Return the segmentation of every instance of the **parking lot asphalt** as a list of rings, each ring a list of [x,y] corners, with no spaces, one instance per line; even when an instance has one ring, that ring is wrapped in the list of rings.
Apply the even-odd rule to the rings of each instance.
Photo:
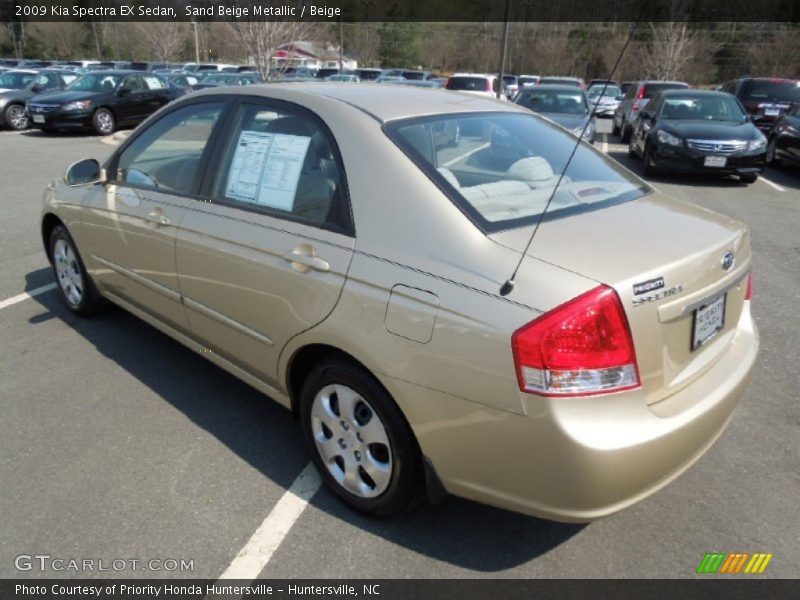
[[[220,577],[268,517],[309,461],[298,427],[283,408],[122,310],[111,308],[89,321],[70,314],[52,289],[27,298],[18,296],[53,282],[42,247],[38,221],[42,191],[72,162],[85,157],[106,158],[114,148],[92,136],[46,135],[33,131],[19,134],[0,133],[0,261],[4,274],[0,281],[0,415],[0,577]],[[433,578],[516,577],[691,577],[706,552],[770,552],[775,555],[762,577],[796,577],[800,563],[800,372],[798,368],[800,284],[800,172],[768,170],[764,179],[750,185],[707,177],[657,177],[650,181],[663,192],[745,221],[751,228],[755,254],[753,309],[761,334],[762,350],[754,378],[724,436],[693,468],[659,493],[619,514],[588,525],[559,524],[502,511],[454,498],[391,521],[376,521],[354,514],[322,486],[290,521],[268,521],[263,529],[280,532],[261,572],[261,577],[410,577]],[[18,571],[14,557],[35,554],[68,559],[170,559],[194,561],[190,571],[164,573],[131,566],[111,572]],[[641,167],[610,134],[609,121],[600,121],[597,147],[638,173]],[[520,477],[524,477],[525,457],[519,457]]]

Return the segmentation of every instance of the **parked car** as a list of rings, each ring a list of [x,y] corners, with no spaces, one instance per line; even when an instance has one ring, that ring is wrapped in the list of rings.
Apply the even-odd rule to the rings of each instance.
[[[406,70],[401,70],[401,76],[406,79],[415,81],[428,80],[431,76],[431,72],[423,70],[413,70],[410,69]]]
[[[359,77],[360,81],[375,81],[383,74],[383,70],[378,68],[358,68],[354,70],[354,74]]]
[[[532,85],[537,85],[541,77],[537,75],[518,75],[518,84],[520,89],[527,86]]]
[[[612,134],[619,137],[621,142],[627,143],[630,137],[631,125],[636,118],[640,110],[644,108],[653,96],[658,92],[671,89],[689,89],[689,85],[685,82],[671,81],[639,81],[629,87],[614,113],[612,124]]]
[[[597,85],[601,86],[605,84],[616,86],[620,85],[618,81],[611,79],[593,79],[589,81],[588,86],[590,88]]]
[[[794,104],[800,103],[800,80],[772,78],[741,78],[726,83],[722,86],[722,90],[732,94],[738,98],[744,106],[754,123],[761,129],[768,132],[774,123],[790,110]]]
[[[373,82],[377,83],[404,83],[408,80],[400,76],[382,75]]]
[[[237,66],[223,63],[202,63],[188,62],[183,65],[182,70],[184,71],[193,73],[211,71],[222,71],[227,68],[231,67],[235,67]]]
[[[590,87],[587,93],[587,97],[595,115],[599,117],[613,117],[613,116],[623,97],[622,89],[617,85],[601,83]]]
[[[433,89],[439,89],[443,87],[447,80],[441,79],[415,80],[403,79],[403,80],[395,82],[396,84],[408,86],[419,87]]]
[[[200,81],[192,86],[194,90],[223,86],[242,86],[263,83],[263,80],[260,74],[254,72],[238,73],[230,73],[218,72],[209,74],[201,78]]]
[[[633,81],[627,81],[621,83],[620,86],[623,95],[626,95],[628,91],[632,86],[636,85],[637,82]]]
[[[156,75],[134,71],[94,71],[82,75],[60,92],[33,96],[25,105],[31,126],[47,131],[62,129],[92,130],[99,135],[109,135],[119,127],[138,123],[181,94]]]
[[[327,77],[327,81],[347,83],[359,83],[360,81],[359,77],[354,74],[342,73],[336,73],[338,74],[331,75]]]
[[[794,165],[796,167],[800,166],[800,102],[788,112],[776,121],[769,132],[766,159],[771,166],[778,167],[785,163]]]
[[[738,176],[743,183],[754,183],[765,165],[767,139],[752,122],[738,100],[723,92],[696,90],[670,90],[656,94],[646,108],[641,110],[633,124],[629,144],[629,156],[642,158],[644,172],[648,174],[658,171],[715,173]]]
[[[520,88],[519,80],[517,76],[513,75],[503,75],[503,84],[504,92],[508,98],[512,98],[516,95]]]
[[[26,88],[35,78],[39,70],[25,69],[15,69],[17,68],[0,72],[0,93],[4,92],[21,90]]]
[[[337,67],[334,68],[330,67],[323,67],[325,68],[320,68],[316,71],[315,76],[318,79],[327,79],[329,76],[342,73],[347,71],[342,70]]]
[[[463,73],[456,73],[448,79],[444,87],[449,90],[469,94],[495,98],[499,90],[499,79],[494,75]]]
[[[596,124],[586,92],[573,86],[557,85],[538,85],[534,87],[523,88],[513,101],[517,104],[542,115],[554,121],[591,144],[595,143],[596,135]]]
[[[27,128],[30,123],[25,108],[26,101],[37,94],[62,89],[77,78],[77,74],[71,71],[63,69],[44,69],[35,73],[33,77],[23,89],[15,90],[7,90],[0,93],[0,126],[5,126],[13,130],[21,131]]]
[[[538,85],[566,85],[578,87],[585,90],[586,88],[586,84],[582,78],[573,77],[551,76],[546,77],[541,77],[538,82]]]
[[[516,105],[471,96],[454,103],[451,95],[410,87],[363,88],[322,82],[197,92],[175,101],[134,131],[102,166],[92,159],[76,162],[45,193],[40,232],[64,304],[74,313],[88,317],[105,297],[291,409],[298,419],[315,466],[334,493],[356,510],[385,518],[445,492],[516,511],[558,520],[587,521],[617,512],[656,492],[696,462],[722,433],[748,383],[757,356],[758,338],[750,307],[751,236],[743,223],[664,196],[612,160],[552,123]],[[474,120],[485,144],[496,129],[515,139],[528,156],[507,168],[498,166],[468,138],[454,148],[435,148],[432,129]],[[523,262],[507,297],[498,290],[520,258]],[[547,202],[572,150],[575,158],[551,204]],[[547,204],[549,211],[530,250],[526,245]]]
[[[187,73],[174,73],[160,76],[167,82],[167,84],[172,88],[178,91],[178,95],[182,95],[194,91],[195,87],[201,80],[195,75]]]

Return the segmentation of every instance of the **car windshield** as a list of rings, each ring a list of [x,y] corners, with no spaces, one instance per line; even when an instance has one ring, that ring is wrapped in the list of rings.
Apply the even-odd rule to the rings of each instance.
[[[203,78],[202,83],[207,84],[222,84],[231,83],[235,81],[236,75],[226,74],[213,74],[215,75],[210,75]]]
[[[645,84],[645,88],[642,97],[648,99],[652,98],[657,92],[673,89],[687,89],[688,85],[684,83],[675,82],[677,83],[649,83]]]
[[[535,112],[577,115],[586,115],[589,111],[585,96],[579,89],[575,91],[538,89],[524,89],[515,102]]]
[[[67,91],[113,91],[117,86],[121,79],[121,75],[102,73],[100,74],[85,74],[79,77],[65,88]]]
[[[549,206],[547,218],[558,218],[638,198],[652,191],[649,187],[613,160],[583,142],[576,147],[576,138],[560,127],[534,115],[511,113],[473,113],[469,114],[440,115],[395,121],[385,125],[385,131],[410,157],[483,231],[489,233],[532,224],[539,218],[553,192],[571,153],[576,152]]]
[[[746,120],[746,115],[736,100],[731,96],[721,94],[710,96],[671,96],[665,97],[660,114],[661,118],[673,120],[706,120],[736,122],[742,122]]]
[[[591,99],[600,97],[602,91],[602,97],[608,97],[615,98],[623,94],[620,87],[615,85],[608,85],[603,92],[603,84],[598,84],[591,87],[588,92],[588,97]]]
[[[30,73],[8,71],[0,75],[0,89],[24,89],[29,83],[35,79],[36,75],[35,73]]]
[[[487,79],[478,77],[452,77],[446,85],[447,89],[458,91],[488,91]]]
[[[742,99],[745,101],[771,101],[794,102],[800,102],[800,82],[796,81],[780,81],[758,80],[752,80],[746,83]]]

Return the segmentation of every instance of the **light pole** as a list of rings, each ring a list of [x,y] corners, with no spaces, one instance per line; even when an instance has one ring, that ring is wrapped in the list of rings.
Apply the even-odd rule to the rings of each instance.
[[[194,30],[195,50],[196,62],[199,66],[200,62],[200,57],[199,44],[197,20],[192,20]]]
[[[505,67],[507,51],[507,45],[509,26],[510,4],[511,0],[505,0],[504,23],[503,30],[501,55],[499,79],[497,93],[497,99],[501,98],[503,91],[503,80],[505,73]]]

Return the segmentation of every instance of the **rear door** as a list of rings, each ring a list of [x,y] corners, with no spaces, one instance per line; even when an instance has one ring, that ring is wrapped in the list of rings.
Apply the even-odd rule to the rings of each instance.
[[[352,256],[355,241],[343,168],[333,136],[318,117],[290,103],[252,99],[238,105],[228,132],[211,161],[218,169],[209,173],[203,189],[205,202],[199,202],[186,214],[178,235],[176,252],[180,286],[192,334],[214,352],[265,382],[278,383],[277,366],[282,347],[294,336],[324,320],[337,303]]]
[[[208,157],[210,142],[216,134],[226,105],[221,101],[206,100],[173,110],[133,138],[109,164],[109,182],[103,186],[95,186],[84,202],[84,230],[91,260],[87,260],[87,267],[97,283],[110,293],[180,330],[187,331],[185,314],[181,302],[175,263],[175,244],[176,232],[188,206],[193,206]]]

